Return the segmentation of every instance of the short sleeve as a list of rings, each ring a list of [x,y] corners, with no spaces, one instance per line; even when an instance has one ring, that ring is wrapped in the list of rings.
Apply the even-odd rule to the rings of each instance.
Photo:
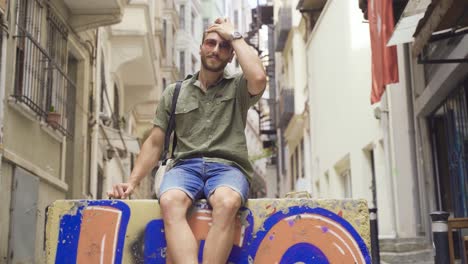
[[[162,95],[161,99],[157,107],[155,114],[155,116],[152,123],[156,126],[160,127],[163,131],[166,131],[169,122],[169,118],[171,110],[172,100],[172,96],[174,92],[175,87],[175,83],[167,87],[164,91]]]
[[[265,90],[264,88],[259,94],[251,96],[249,92],[248,93],[247,81],[242,73],[238,75],[240,76],[236,76],[238,87],[238,92],[240,96],[241,103],[243,107],[248,109],[249,108],[259,101],[259,100],[262,96]]]

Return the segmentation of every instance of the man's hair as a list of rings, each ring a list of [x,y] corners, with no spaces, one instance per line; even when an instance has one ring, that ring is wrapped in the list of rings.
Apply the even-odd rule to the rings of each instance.
[[[207,34],[206,30],[204,30],[202,35],[202,39],[201,43],[202,45],[204,41],[206,36],[208,33]]]

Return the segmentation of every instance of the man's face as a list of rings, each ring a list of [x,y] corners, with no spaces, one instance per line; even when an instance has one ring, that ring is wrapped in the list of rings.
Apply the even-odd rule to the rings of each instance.
[[[218,72],[224,70],[225,66],[232,60],[233,56],[233,49],[229,41],[223,40],[216,32],[211,32],[206,35],[204,40],[200,47],[200,51],[201,61],[203,66],[206,70],[214,72]]]

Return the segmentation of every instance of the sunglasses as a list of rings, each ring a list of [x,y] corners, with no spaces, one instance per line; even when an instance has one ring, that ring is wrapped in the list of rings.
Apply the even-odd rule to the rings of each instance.
[[[204,46],[209,49],[213,49],[218,45],[220,50],[226,52],[231,50],[232,48],[231,44],[227,41],[223,41],[219,42],[213,39],[205,39],[203,43]]]

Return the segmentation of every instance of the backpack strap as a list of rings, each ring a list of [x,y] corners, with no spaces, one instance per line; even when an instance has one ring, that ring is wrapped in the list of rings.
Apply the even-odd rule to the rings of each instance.
[[[177,143],[175,132],[174,132],[175,128],[175,112],[177,101],[179,95],[182,82],[183,81],[177,81],[173,96],[172,95],[172,100],[171,111],[169,120],[165,135],[164,148],[162,157],[165,159],[162,162],[163,165],[165,165],[167,161],[167,155],[169,150],[170,138],[173,131],[174,133],[174,134],[171,157],[169,158],[174,158],[174,150]]]

